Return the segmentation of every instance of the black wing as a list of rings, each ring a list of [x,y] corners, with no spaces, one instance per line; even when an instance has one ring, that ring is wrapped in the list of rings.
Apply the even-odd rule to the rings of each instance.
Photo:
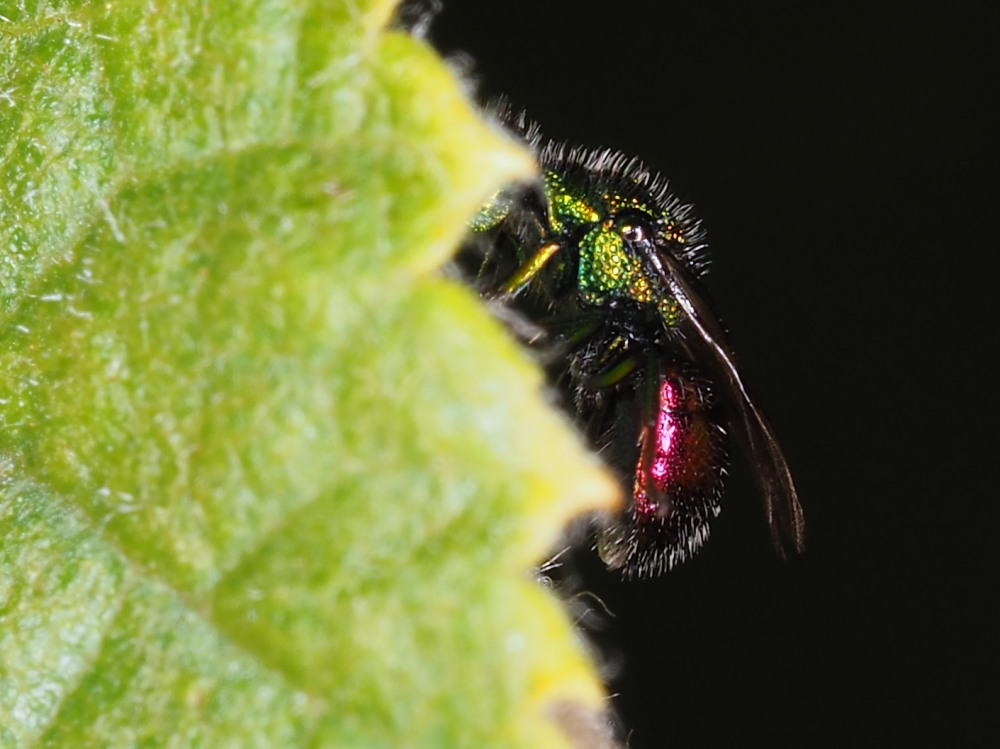
[[[737,416],[734,425],[756,468],[755,473],[761,492],[774,545],[779,554],[784,558],[788,549],[800,555],[804,550],[805,534],[804,516],[789,467],[769,421],[751,399],[736,363],[736,358],[721,323],[695,288],[683,264],[667,252],[662,252],[650,241],[639,247],[648,266],[662,282],[684,311],[685,321],[681,324],[687,346],[696,347],[696,361],[702,362],[718,379],[719,384],[728,389]]]

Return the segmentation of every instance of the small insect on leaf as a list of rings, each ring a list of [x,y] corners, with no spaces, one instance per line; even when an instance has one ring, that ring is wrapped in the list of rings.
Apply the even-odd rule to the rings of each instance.
[[[604,561],[630,578],[660,574],[693,555],[709,536],[710,520],[719,514],[728,461],[728,434],[734,434],[747,452],[759,486],[775,546],[780,554],[803,552],[804,520],[791,473],[770,423],[751,398],[721,322],[708,305],[701,284],[709,266],[705,235],[692,210],[669,191],[666,181],[635,160],[615,151],[572,148],[543,138],[537,126],[500,103],[496,114],[535,150],[542,172],[540,184],[515,187],[494,196],[472,222],[472,235],[456,261],[461,272],[484,298],[502,306],[508,327],[538,353],[563,407],[619,477],[629,499],[616,516],[599,520],[598,548]]]

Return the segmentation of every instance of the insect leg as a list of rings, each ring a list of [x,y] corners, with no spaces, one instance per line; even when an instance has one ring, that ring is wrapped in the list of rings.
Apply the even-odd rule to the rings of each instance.
[[[524,264],[514,274],[502,287],[501,292],[503,296],[512,296],[531,280],[562,246],[559,242],[553,241],[545,244]]]

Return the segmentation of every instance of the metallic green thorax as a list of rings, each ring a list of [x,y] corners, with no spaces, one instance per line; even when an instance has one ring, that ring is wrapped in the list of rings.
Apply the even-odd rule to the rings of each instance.
[[[529,253],[525,263],[504,290],[512,292],[531,279],[553,256],[554,240],[561,252],[576,250],[579,254],[577,285],[580,303],[587,306],[604,306],[616,300],[628,299],[638,303],[655,305],[665,325],[673,327],[679,320],[681,313],[676,301],[645,272],[639,258],[629,247],[623,235],[624,226],[614,218],[622,211],[640,211],[656,223],[658,241],[684,244],[683,233],[670,215],[638,198],[613,193],[587,194],[569,186],[561,175],[547,170],[543,176],[543,187],[549,210],[546,243],[537,254]],[[471,223],[474,231],[486,231],[500,224],[511,213],[512,205],[505,193],[497,193],[486,203]],[[565,246],[569,237],[573,237],[574,247]]]
[[[549,171],[542,177],[550,208],[550,229],[559,236],[580,228],[585,232],[579,241],[578,291],[582,303],[595,306],[605,305],[613,300],[626,298],[641,304],[655,304],[668,327],[677,323],[680,311],[675,300],[656,287],[642,267],[639,259],[629,248],[622,235],[623,226],[615,224],[613,217],[625,209],[641,211],[656,221],[663,239],[683,243],[683,238],[671,217],[637,198],[608,193],[592,196],[583,196],[569,188],[559,174]]]

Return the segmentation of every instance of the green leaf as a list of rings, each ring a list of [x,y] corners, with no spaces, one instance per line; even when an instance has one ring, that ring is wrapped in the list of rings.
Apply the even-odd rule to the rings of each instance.
[[[476,209],[501,183],[530,174],[531,158],[479,121],[445,66],[421,42],[385,30],[392,2],[89,2],[54,1],[0,9],[0,550],[0,746],[551,746],[563,740],[552,717],[566,704],[600,707],[601,690],[557,603],[532,583],[529,570],[553,544],[568,516],[614,497],[610,482],[542,402],[540,377],[471,294],[439,273]]]

